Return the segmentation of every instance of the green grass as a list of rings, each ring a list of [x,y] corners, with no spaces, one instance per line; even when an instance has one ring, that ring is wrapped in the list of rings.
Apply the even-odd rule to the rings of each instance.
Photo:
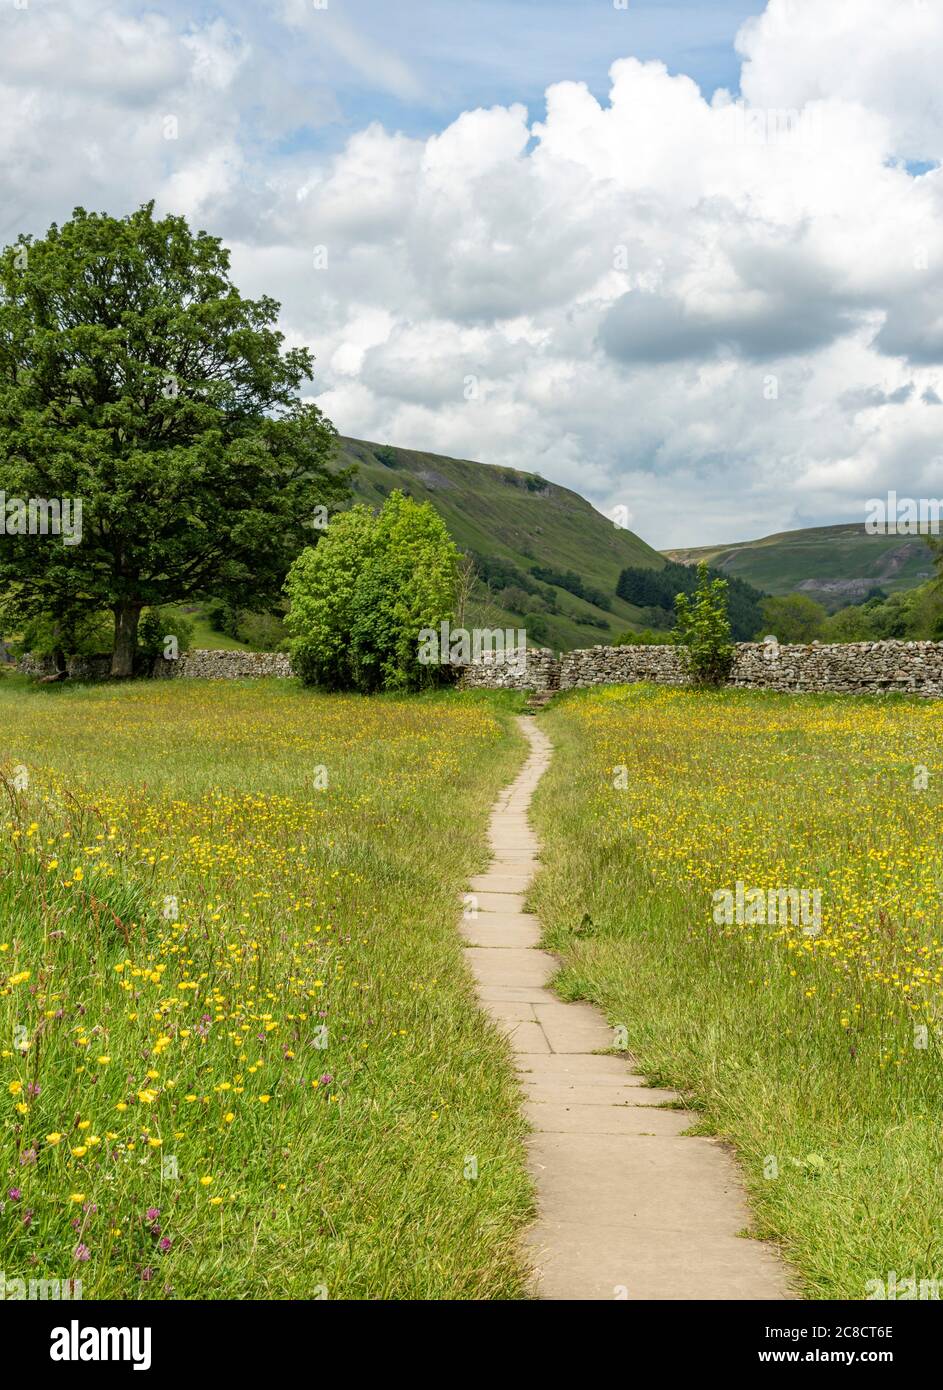
[[[84,1298],[130,1297],[400,1299],[492,1299],[524,1296],[517,1236],[531,1209],[520,1116],[506,1043],[477,1010],[457,934],[458,899],[468,876],[485,864],[487,808],[524,756],[511,719],[515,697],[469,693],[407,699],[321,696],[287,683],[171,683],[31,689],[15,678],[0,683],[0,800],[0,1026],[2,1030],[0,1162],[8,1197],[0,1211],[0,1266],[9,1278],[82,1278]],[[15,792],[10,780],[25,765],[29,786]]]
[[[230,636],[215,629],[200,610],[189,612],[183,609],[188,620],[194,626],[190,646],[193,649],[250,651],[250,646]]]
[[[545,864],[531,897],[565,966],[558,982],[564,997],[591,999],[628,1030],[629,1048],[654,1083],[678,1088],[739,1155],[754,1213],[753,1234],[780,1242],[806,1297],[864,1299],[872,1281],[889,1275],[943,1280],[943,1032],[939,1025],[943,951],[939,933],[943,812],[938,703],[900,698],[794,697],[738,690],[717,695],[632,686],[584,692],[560,699],[542,718],[557,752],[534,802]],[[739,881],[753,887],[821,888],[823,927],[819,936],[779,925],[717,924],[712,893]],[[914,788],[915,767],[931,769],[928,789]]]

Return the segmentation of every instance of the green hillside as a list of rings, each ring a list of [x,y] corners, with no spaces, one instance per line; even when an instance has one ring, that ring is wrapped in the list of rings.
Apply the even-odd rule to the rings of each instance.
[[[526,472],[342,437],[337,461],[343,466],[357,465],[353,485],[356,499],[376,507],[397,487],[420,501],[429,501],[443,518],[458,546],[502,570],[506,579],[509,566],[540,591],[550,591],[558,612],[547,612],[541,593],[523,594],[518,582],[477,585],[467,626],[523,626],[524,604],[539,618],[532,640],[563,650],[604,643],[630,626],[643,626],[639,609],[615,596],[619,574],[626,565],[662,568],[664,559],[631,531],[619,528],[576,493]],[[575,595],[562,586],[534,580],[533,567],[577,574],[585,587],[604,593],[611,605],[610,611]],[[520,606],[508,606],[507,596],[520,600]]]
[[[727,574],[739,577],[774,595],[801,591],[831,609],[862,602],[874,588],[890,592],[916,588],[934,574],[931,552],[921,537],[868,535],[862,522],[782,532],[750,542],[663,551],[665,557],[688,564],[704,559]]]

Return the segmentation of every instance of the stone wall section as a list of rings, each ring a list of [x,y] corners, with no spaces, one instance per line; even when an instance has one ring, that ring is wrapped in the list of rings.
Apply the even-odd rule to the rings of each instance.
[[[293,674],[290,658],[287,653],[264,653],[233,650],[194,649],[182,654],[176,661],[167,661],[158,657],[156,675],[160,668],[168,668],[165,673],[172,676],[205,679],[248,679],[268,677],[290,678]]]
[[[732,686],[794,692],[881,693],[896,691],[938,698],[943,697],[943,642],[889,641],[881,642],[770,646],[759,643],[738,643],[730,682]],[[667,645],[600,646],[564,653],[559,659],[548,648],[490,656],[465,667],[459,683],[465,688],[518,689],[546,693],[603,684],[627,684],[642,681],[671,685],[685,684],[685,675],[677,649]],[[288,654],[198,649],[183,654],[175,663],[158,657],[153,674],[159,677],[185,677],[201,679],[244,679],[293,676]],[[70,661],[69,676],[94,680],[108,675],[109,658]],[[19,664],[19,669],[36,677],[53,674],[52,662],[26,657]]]
[[[523,651],[484,655],[480,661],[471,663],[464,668],[460,681],[462,688],[489,688],[529,690],[543,693],[559,689],[561,662],[550,649],[530,649]]]
[[[840,644],[781,645],[738,643],[729,684],[737,687],[770,689],[787,692],[881,693],[900,691],[931,697],[943,697],[943,642],[889,641]],[[598,647],[565,653],[560,660],[560,686],[561,690],[606,683],[629,683],[640,681],[677,685],[686,682],[680,656],[673,646]]]

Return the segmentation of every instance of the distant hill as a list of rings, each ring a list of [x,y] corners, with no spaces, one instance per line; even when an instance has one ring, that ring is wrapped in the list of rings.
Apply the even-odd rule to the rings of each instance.
[[[723,545],[664,550],[665,558],[689,565],[704,560],[727,574],[741,578],[774,596],[799,591],[824,604],[830,610],[862,602],[875,588],[890,592],[915,588],[935,574],[931,552],[922,537],[867,535],[862,522],[782,532],[759,540]]]
[[[458,547],[476,557],[480,573],[491,576],[488,590],[480,584],[475,595],[474,625],[521,627],[527,610],[536,621],[527,623],[529,634],[536,643],[566,650],[606,642],[628,628],[645,626],[640,609],[615,594],[620,573],[625,566],[664,567],[664,557],[629,530],[618,528],[579,494],[526,472],[342,437],[337,463],[358,466],[353,482],[355,499],[377,507],[397,487],[420,501],[429,501],[442,517]],[[572,584],[606,601],[608,609],[579,595],[555,579]]]

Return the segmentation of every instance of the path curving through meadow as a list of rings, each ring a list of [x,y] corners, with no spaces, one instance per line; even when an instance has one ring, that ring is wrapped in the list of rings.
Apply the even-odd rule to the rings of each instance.
[[[774,1247],[738,1235],[751,1221],[738,1171],[730,1153],[718,1140],[684,1135],[699,1117],[682,1108],[675,1092],[652,1089],[632,1067],[629,1055],[604,1055],[616,1040],[600,1011],[587,1003],[561,1003],[548,986],[558,960],[540,948],[540,920],[524,911],[524,897],[537,867],[538,843],[527,816],[531,798],[552,756],[551,742],[531,717],[517,721],[532,749],[523,770],[494,804],[489,831],[493,858],[486,873],[472,880],[461,929],[482,1008],[509,1038],[532,1132],[529,1142],[530,1168],[538,1196],[538,1218],[526,1237],[538,1298],[553,1300],[757,1300],[790,1298],[786,1269]]]

